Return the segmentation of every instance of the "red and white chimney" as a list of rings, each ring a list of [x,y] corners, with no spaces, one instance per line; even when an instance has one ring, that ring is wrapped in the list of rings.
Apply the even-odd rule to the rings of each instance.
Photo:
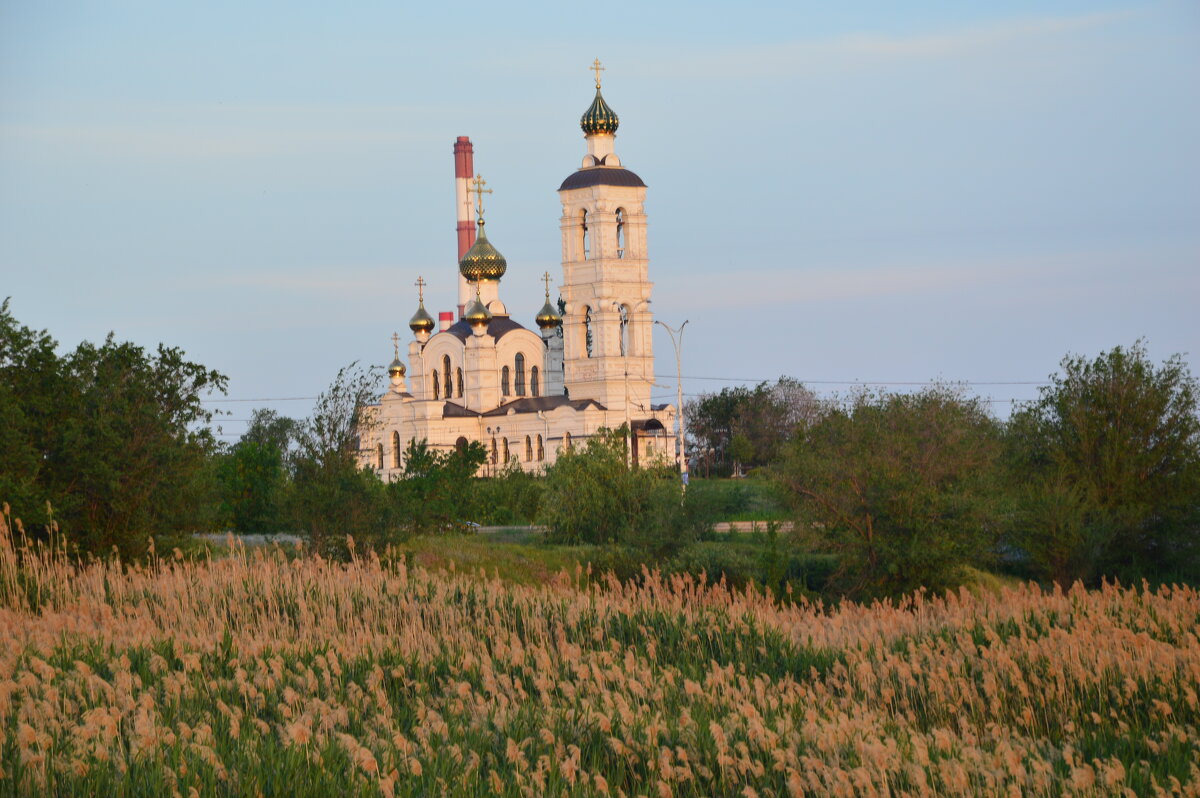
[[[447,311],[439,311],[439,331],[443,332],[449,329],[455,321],[453,312]],[[462,312],[460,308],[460,317],[461,319]]]
[[[468,136],[459,136],[454,144],[455,178],[457,213],[458,262],[462,259],[475,241],[476,230],[472,215],[472,205],[468,191],[469,182],[473,175],[473,146]],[[462,318],[465,312],[465,307],[471,300],[472,291],[465,278],[458,275],[458,319]]]

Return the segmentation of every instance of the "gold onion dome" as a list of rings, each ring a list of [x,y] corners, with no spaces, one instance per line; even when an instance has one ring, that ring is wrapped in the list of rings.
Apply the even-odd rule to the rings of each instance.
[[[487,325],[492,318],[492,314],[488,310],[481,301],[477,292],[476,297],[466,309],[464,318],[471,327],[478,327]]]
[[[560,326],[563,320],[560,314],[547,297],[547,301],[538,313],[535,319],[536,323],[539,328],[546,329],[554,328]]]
[[[406,368],[402,362],[401,362],[398,357],[392,361],[387,370],[390,377],[403,377],[406,372]]]
[[[422,300],[418,309],[409,322],[410,329],[415,333],[427,333],[432,331],[436,325],[435,321],[432,317],[426,310]]]
[[[580,124],[585,135],[602,134],[615,134],[619,125],[619,119],[615,111],[611,109],[603,99],[599,86],[597,86],[595,99],[581,118]]]
[[[460,274],[470,282],[476,282],[481,279],[498,280],[505,274],[507,266],[506,260],[487,239],[484,228],[484,221],[479,218],[477,237],[473,245],[463,257],[459,264]]]

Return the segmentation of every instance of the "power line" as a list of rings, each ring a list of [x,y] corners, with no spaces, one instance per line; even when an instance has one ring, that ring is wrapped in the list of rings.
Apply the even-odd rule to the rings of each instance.
[[[210,403],[258,402],[300,401],[309,401],[317,399],[317,396],[306,396],[304,397],[289,397],[267,398],[230,398],[208,399],[202,399],[201,402]]]
[[[962,380],[924,380],[918,381],[888,380],[813,380],[797,379],[797,382],[804,384],[865,385],[929,385],[943,383],[977,386],[1006,385],[1049,385],[1049,381],[984,381]],[[683,375],[682,379],[689,380],[707,380],[733,382],[770,382],[770,379],[752,378],[743,378],[708,376],[693,376]],[[656,375],[654,379],[675,379],[676,375]]]

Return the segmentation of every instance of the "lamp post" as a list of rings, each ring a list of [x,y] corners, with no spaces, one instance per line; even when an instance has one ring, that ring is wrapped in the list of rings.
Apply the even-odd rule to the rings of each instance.
[[[627,340],[627,332],[625,328],[628,319],[627,315],[622,321],[620,332],[621,333],[620,344],[623,359],[624,381],[624,395],[626,442],[626,464],[628,470],[632,464],[632,443],[629,386],[628,355],[629,344]],[[613,302],[613,308],[621,315],[626,314],[625,308],[617,302]]]
[[[676,330],[659,320],[655,321],[669,333],[675,350],[677,365],[677,400],[678,404],[677,413],[678,426],[677,449],[677,459],[679,464],[683,488],[685,491],[688,483],[688,467],[685,448],[685,422],[682,396],[681,369],[681,349],[683,332],[688,320],[684,321]]]

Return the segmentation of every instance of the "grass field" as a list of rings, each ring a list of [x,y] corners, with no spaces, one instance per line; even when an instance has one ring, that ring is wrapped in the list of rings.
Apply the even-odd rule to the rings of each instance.
[[[340,565],[264,548],[197,563],[169,555],[142,568],[97,561],[78,568],[50,551],[15,551],[3,535],[0,552],[0,795],[242,795],[827,795],[1022,794],[1199,793],[1200,594],[1190,588],[1044,591],[1024,586],[872,606],[779,605],[756,593],[736,595],[681,579],[633,585],[591,582],[573,571],[536,586],[426,569],[368,558]]]

